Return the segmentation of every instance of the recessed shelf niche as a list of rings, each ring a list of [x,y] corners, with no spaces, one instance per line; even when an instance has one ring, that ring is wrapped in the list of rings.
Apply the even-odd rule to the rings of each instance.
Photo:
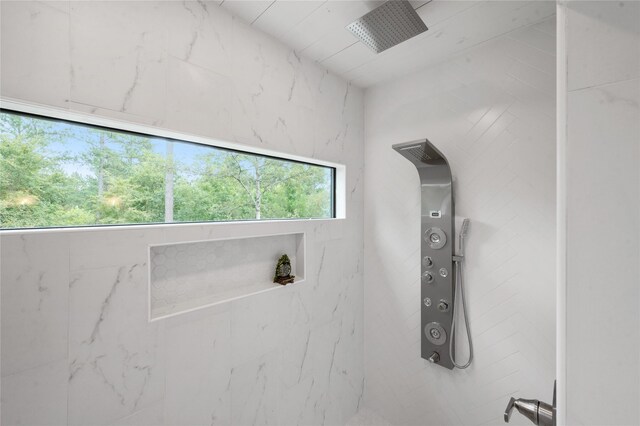
[[[263,292],[284,287],[272,282],[276,263],[280,256],[286,253],[290,258],[292,266],[292,274],[296,276],[293,286],[304,280],[305,274],[304,268],[305,258],[304,250],[305,242],[304,232],[287,234],[154,245],[149,247],[149,317],[150,321],[168,317]]]

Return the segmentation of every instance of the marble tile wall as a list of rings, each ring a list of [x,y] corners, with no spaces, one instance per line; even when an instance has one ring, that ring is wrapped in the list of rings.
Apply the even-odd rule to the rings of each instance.
[[[567,102],[566,121],[567,153],[565,166],[567,171],[566,194],[567,212],[566,315],[566,408],[567,424],[578,425],[595,424],[640,425],[640,410],[637,403],[640,397],[640,270],[638,261],[640,250],[640,3],[633,1],[610,2],[604,1],[572,1],[565,4],[566,20],[561,24],[566,35],[567,51],[562,53],[567,65]]]
[[[485,43],[443,63],[402,79],[368,89],[365,96],[365,407],[376,412],[392,424],[455,425],[503,424],[502,414],[510,395],[550,399],[555,375],[555,23],[554,17]],[[392,144],[427,138],[447,156],[453,173],[457,215],[471,219],[466,255],[465,288],[475,352],[474,362],[469,369],[452,371],[434,366],[420,358],[420,197],[419,180],[414,166],[391,149]],[[466,343],[460,335],[460,358],[466,360]]]
[[[155,246],[149,248],[150,266],[149,295],[150,299],[150,318],[154,319],[241,297],[251,295],[261,291],[269,291],[280,288],[280,284],[274,283],[273,278],[276,263],[282,254],[287,254],[291,262],[291,274],[295,277],[295,284],[304,280],[304,234],[290,234],[259,237],[228,239]]]
[[[343,424],[359,409],[363,390],[363,92],[237,20],[211,2],[74,2],[2,1],[1,6],[1,49],[0,90],[3,97],[108,117],[345,164],[347,168],[346,219],[308,221],[195,225],[0,234],[2,424],[140,425],[177,424]],[[153,323],[147,322],[148,245],[187,241],[306,232],[306,282]]]

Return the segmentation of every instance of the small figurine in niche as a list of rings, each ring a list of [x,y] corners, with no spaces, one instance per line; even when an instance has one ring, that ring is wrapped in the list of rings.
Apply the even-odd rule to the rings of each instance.
[[[291,263],[289,257],[284,253],[279,259],[276,266],[274,278],[274,283],[278,283],[282,285],[285,285],[289,283],[293,283],[295,276],[291,275]]]

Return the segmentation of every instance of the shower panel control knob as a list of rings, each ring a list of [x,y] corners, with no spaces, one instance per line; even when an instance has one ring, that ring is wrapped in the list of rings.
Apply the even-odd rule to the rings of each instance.
[[[430,283],[431,283],[434,281],[434,277],[433,276],[430,272],[427,271],[423,273],[422,278],[423,282]]]
[[[443,230],[437,227],[431,227],[426,230],[424,236],[425,240],[429,245],[430,248],[435,249],[440,249],[446,245],[447,239],[446,235]]]
[[[433,259],[429,256],[425,256],[423,259],[423,266],[428,269],[432,267],[433,265]]]
[[[445,330],[440,323],[435,322],[431,322],[425,326],[424,331],[426,337],[432,344],[440,346],[444,344],[447,340],[447,334]]]
[[[429,362],[433,363],[437,363],[440,361],[440,357],[438,353],[437,352],[433,352],[433,353],[428,359]]]
[[[445,301],[440,301],[438,305],[438,309],[443,312],[445,312],[449,310],[449,304]]]

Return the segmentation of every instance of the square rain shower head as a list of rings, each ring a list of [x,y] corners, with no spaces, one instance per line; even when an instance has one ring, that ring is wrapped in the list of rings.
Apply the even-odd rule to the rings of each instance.
[[[347,26],[352,33],[378,54],[427,30],[427,27],[408,1],[404,0],[390,0],[361,17]]]

